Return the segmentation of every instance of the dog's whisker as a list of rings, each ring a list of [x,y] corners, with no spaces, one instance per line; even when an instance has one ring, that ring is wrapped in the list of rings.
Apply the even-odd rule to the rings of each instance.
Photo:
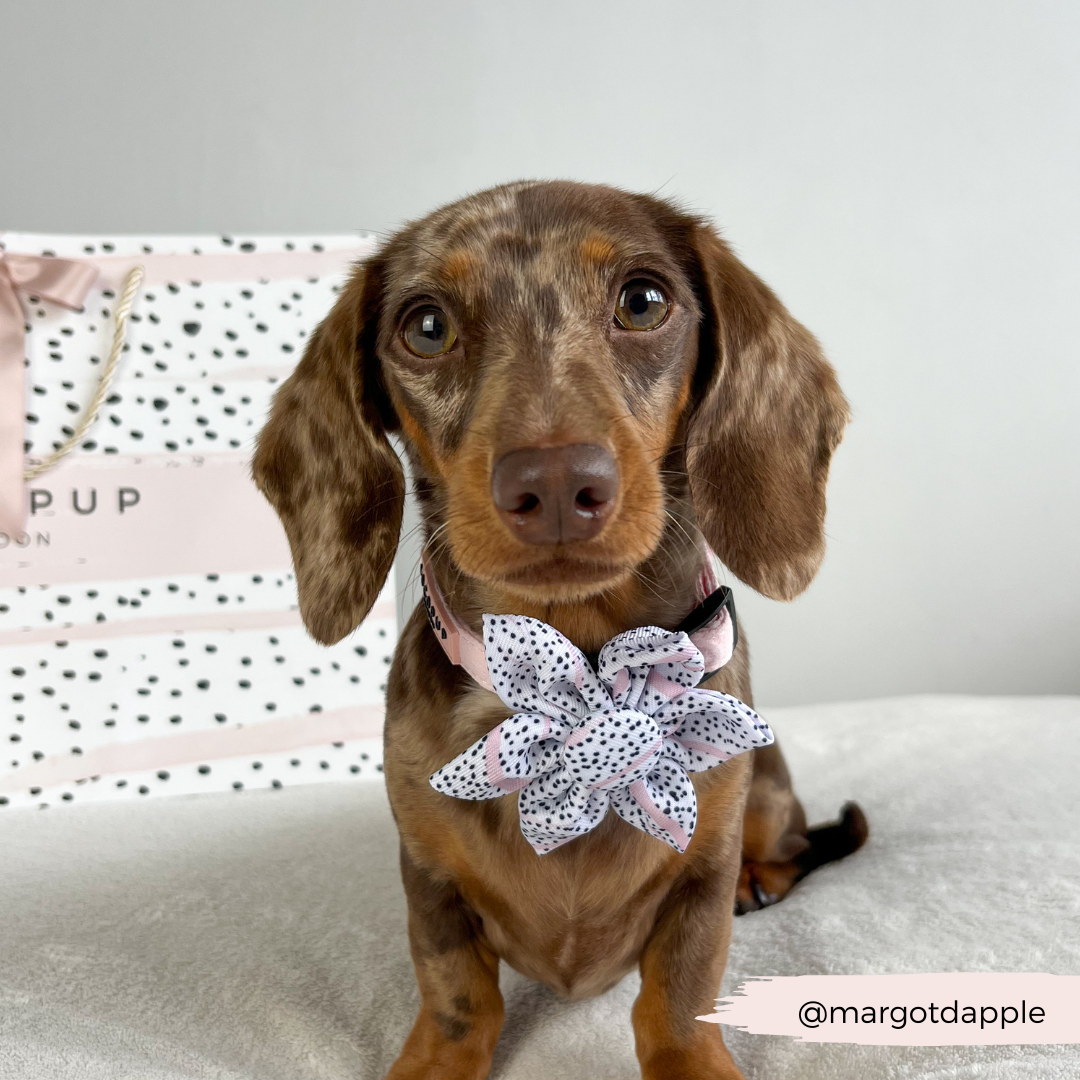
[[[643,571],[638,568],[634,568],[632,572],[634,577],[654,596],[665,605],[669,598],[665,596]]]
[[[665,509],[665,514],[670,521],[676,526],[691,545],[695,545],[696,541],[694,539],[684,526],[679,520],[677,515],[671,510]]]

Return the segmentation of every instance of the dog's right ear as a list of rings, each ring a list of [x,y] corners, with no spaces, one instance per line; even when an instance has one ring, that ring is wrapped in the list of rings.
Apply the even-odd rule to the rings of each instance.
[[[386,435],[389,406],[382,401],[374,347],[381,292],[381,272],[376,262],[358,266],[333,309],[312,335],[300,363],[275,396],[269,418],[259,436],[252,467],[255,482],[280,516],[288,536],[296,574],[301,615],[310,634],[322,644],[336,643],[359,625],[375,601],[391,569],[397,548],[405,495],[403,468]]]
[[[794,319],[771,290],[737,258],[706,221],[693,221],[692,242],[697,258],[698,291],[704,311],[699,358],[700,397],[688,425],[686,460],[695,511],[703,533],[717,555],[740,579],[768,597],[790,601],[810,584],[825,552],[825,494],[831,456],[840,441],[850,413],[832,368],[814,337]]]

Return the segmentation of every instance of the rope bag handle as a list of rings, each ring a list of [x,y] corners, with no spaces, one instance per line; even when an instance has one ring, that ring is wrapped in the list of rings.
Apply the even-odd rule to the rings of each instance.
[[[29,481],[52,469],[83,439],[97,420],[101,409],[116,374],[125,343],[128,322],[132,306],[144,276],[144,267],[135,265],[127,275],[113,315],[114,328],[112,346],[94,393],[84,409],[72,435],[59,447],[40,461],[24,469],[24,480]]]

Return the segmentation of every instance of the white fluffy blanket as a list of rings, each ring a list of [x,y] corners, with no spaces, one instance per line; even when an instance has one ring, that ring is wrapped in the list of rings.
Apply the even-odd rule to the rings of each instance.
[[[378,1080],[393,1059],[414,1017],[417,1000],[408,954],[394,830],[381,785],[356,783],[302,788],[0,814],[0,1078],[21,1080]],[[777,907],[736,919],[726,989],[747,975],[997,970],[1080,974],[1080,699],[923,697],[771,711],[770,715],[812,819],[831,817],[846,798],[857,798],[869,816],[873,835],[863,852],[813,874]],[[727,1031],[729,1046],[751,1080],[1074,1079],[1080,1075],[1080,1046],[903,1049],[804,1043]],[[636,975],[593,1002],[567,1003],[504,968],[507,1021],[491,1075],[502,1080],[633,1080],[636,1071],[629,1020]]]

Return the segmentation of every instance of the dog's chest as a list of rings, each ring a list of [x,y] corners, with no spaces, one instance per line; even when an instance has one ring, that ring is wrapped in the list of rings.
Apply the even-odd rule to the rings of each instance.
[[[396,810],[404,833],[429,835],[437,850],[431,852],[452,874],[467,901],[483,919],[485,936],[494,950],[516,968],[564,993],[598,992],[620,976],[633,963],[669,883],[675,853],[665,845],[628,825],[611,812],[594,830],[543,856],[536,853],[521,833],[515,793],[484,801],[453,799],[428,789],[427,814],[412,800],[402,799]],[[508,707],[493,694],[476,687],[461,694],[438,739],[434,737],[419,771],[446,764],[441,758],[459,753],[508,717]],[[439,823],[437,839],[420,821],[437,812]]]
[[[474,851],[460,878],[463,895],[483,919],[483,931],[495,952],[521,972],[571,996],[586,996],[604,991],[633,966],[677,869],[677,856],[663,844],[631,827],[611,812],[595,830],[546,855],[537,855],[520,833],[514,796],[492,801],[483,839],[478,838],[475,821],[465,830]]]
[[[412,709],[392,710],[388,718],[386,771],[398,825],[406,845],[424,865],[441,868],[482,920],[482,934],[494,952],[524,974],[570,996],[586,996],[606,990],[635,965],[661,904],[678,877],[696,860],[692,853],[682,854],[609,812],[595,829],[544,855],[538,855],[521,833],[516,794],[480,801],[453,798],[432,789],[427,777],[505,720],[510,710],[495,694],[475,686],[463,690],[448,710],[438,707],[418,685]],[[744,767],[736,758],[718,770],[693,775],[701,813],[694,847],[700,852],[717,844],[716,826],[728,822],[722,833],[738,830],[742,812],[735,812],[740,793],[745,798]]]

